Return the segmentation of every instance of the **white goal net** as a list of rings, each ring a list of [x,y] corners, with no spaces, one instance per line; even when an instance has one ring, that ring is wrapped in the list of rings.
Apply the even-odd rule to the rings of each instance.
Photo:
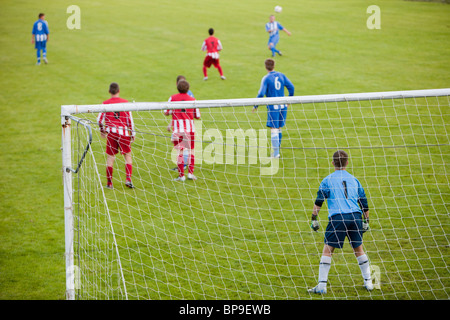
[[[449,299],[449,228],[450,185],[448,176],[450,159],[450,89],[298,97],[201,101],[178,103],[134,103],[111,105],[62,106],[67,278],[67,298],[72,299],[425,299]],[[319,215],[320,228],[316,234],[310,227],[312,210],[321,180],[334,171],[331,164],[333,152],[344,149],[349,155],[348,171],[360,181],[366,192],[370,213],[370,229],[364,235],[363,247],[370,261],[374,291],[365,290],[357,261],[349,244],[334,252],[328,280],[328,292],[323,296],[306,292],[317,284],[327,218],[326,201]],[[115,159],[112,180],[115,189],[107,189],[105,141],[101,136],[97,120],[98,112],[132,111],[136,140],[131,145],[133,190],[125,185],[127,172],[124,158],[119,152]],[[195,122],[195,180],[177,181],[180,149],[175,148],[167,128],[171,118],[164,115],[163,109],[199,108],[202,117]],[[287,120],[281,131],[280,157],[273,157],[273,132],[266,127],[266,104],[287,105]],[[258,104],[258,112],[252,112],[252,106]],[[186,176],[189,171],[189,156],[187,161]]]

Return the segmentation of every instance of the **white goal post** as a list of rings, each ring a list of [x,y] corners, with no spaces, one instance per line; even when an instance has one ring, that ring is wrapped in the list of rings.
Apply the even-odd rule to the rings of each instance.
[[[450,159],[450,88],[440,89],[262,98],[211,100],[197,100],[189,102],[143,102],[61,106],[65,233],[66,299],[75,299],[449,299],[449,228],[450,184],[448,174]],[[320,182],[330,172],[331,153],[340,149],[348,151],[350,156],[349,171],[360,180],[368,195],[371,229],[364,237],[364,246],[371,262],[376,289],[369,293],[360,291],[357,265],[351,251],[346,246],[335,254],[329,280],[329,294],[314,297],[305,290],[316,284],[327,216],[326,206],[320,214],[320,231],[314,234],[309,226],[312,209]],[[116,158],[114,178],[119,186],[111,190],[105,189],[105,141],[100,138],[96,117],[101,112],[131,111],[135,121],[136,140],[132,145],[134,190],[120,187],[124,172],[120,153]],[[199,108],[202,116],[196,124],[195,170],[198,180],[174,183],[176,157],[167,128],[170,118],[164,116],[162,110]],[[286,105],[288,109],[286,125],[282,130],[281,158],[270,158],[271,140],[267,127],[265,105]],[[253,105],[261,106],[255,114],[250,111]]]

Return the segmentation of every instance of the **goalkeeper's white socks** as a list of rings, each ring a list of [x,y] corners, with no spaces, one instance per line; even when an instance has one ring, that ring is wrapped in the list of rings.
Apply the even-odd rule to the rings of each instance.
[[[308,290],[309,293],[326,294],[327,290],[326,286],[327,286],[328,275],[331,265],[331,257],[327,256],[322,256],[320,261],[319,270],[319,278],[318,280],[319,282],[317,286],[313,288]]]
[[[309,290],[307,290],[311,293],[315,293],[324,294],[327,292],[327,288],[328,274],[331,267],[331,257],[327,256],[322,256],[320,261],[319,272],[319,276],[318,280],[319,282],[317,286]],[[364,279],[364,287],[371,292],[374,288],[371,278],[370,265],[369,260],[366,254],[363,255],[359,256],[358,255],[357,259],[362,275]]]
[[[370,265],[368,258],[366,254],[360,256],[358,256],[357,259],[364,281],[364,287],[369,291],[373,290],[373,286],[371,278]]]
[[[319,270],[319,285],[318,283],[319,288],[326,288],[326,286],[328,279],[328,274],[331,267],[331,257],[327,256],[322,256],[320,261]]]

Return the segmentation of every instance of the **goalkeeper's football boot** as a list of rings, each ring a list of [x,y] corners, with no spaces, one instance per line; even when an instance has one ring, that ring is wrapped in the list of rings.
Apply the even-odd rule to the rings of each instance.
[[[311,289],[308,289],[308,293],[322,294],[326,294],[327,292],[326,286],[321,286],[320,284],[315,287]]]
[[[107,189],[113,190],[114,189],[112,183],[108,183],[106,186]]]
[[[125,184],[127,187],[132,189],[135,188],[131,181],[129,180],[127,180]]]
[[[364,288],[366,288],[366,290],[371,291],[374,289],[374,286],[371,280],[364,280]]]
[[[187,179],[186,178],[183,174],[183,176],[178,176],[178,177],[173,180],[175,181],[179,181],[183,182]]]

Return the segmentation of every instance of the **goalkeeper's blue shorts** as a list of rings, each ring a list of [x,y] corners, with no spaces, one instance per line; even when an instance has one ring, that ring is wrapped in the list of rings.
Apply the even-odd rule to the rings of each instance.
[[[337,248],[342,248],[346,237],[349,239],[350,244],[352,248],[356,248],[362,245],[363,230],[362,225],[362,216],[361,212],[354,212],[356,213],[336,214],[331,216],[325,231],[325,238],[324,242],[328,245]]]
[[[283,104],[284,105],[278,105],[268,106],[267,122],[266,126],[272,128],[281,128],[285,126],[286,119],[287,115],[287,106]]]

